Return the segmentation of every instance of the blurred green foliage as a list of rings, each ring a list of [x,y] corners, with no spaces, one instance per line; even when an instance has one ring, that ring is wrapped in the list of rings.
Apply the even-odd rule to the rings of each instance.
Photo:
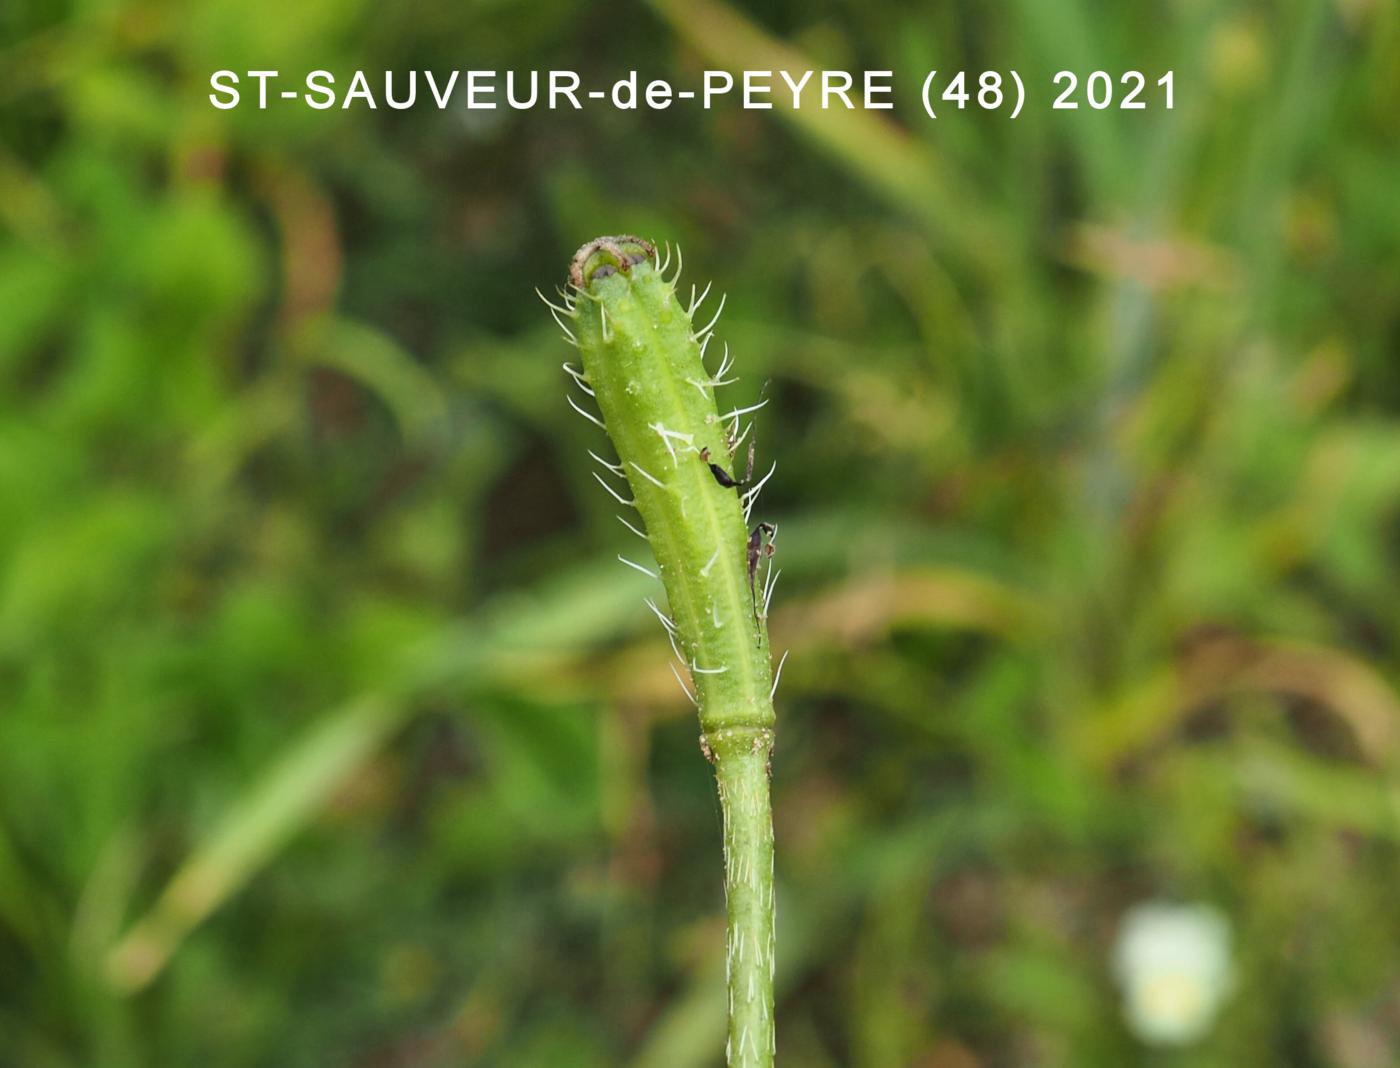
[[[757,440],[779,466],[762,508],[781,528],[775,646],[786,648],[777,767],[781,1061],[806,1068],[1255,1064],[1376,1068],[1400,1061],[1400,776],[1400,139],[1400,12],[1368,0],[1091,5],[1083,0],[938,5],[768,1],[743,12],[698,0],[609,9],[572,2],[381,5],[341,0],[21,0],[0,10],[0,1066],[711,1066],[722,1056],[719,824],[709,773],[638,576],[611,561],[625,537],[587,471],[594,431],[564,406],[563,343],[531,291],[559,283],[573,248],[599,232],[640,232],[684,247],[688,276],[729,292],[722,332],[738,356],[737,402],[769,396]],[[603,83],[631,69],[694,84],[705,66],[778,67],[792,58],[822,66],[897,70],[902,90],[893,116],[740,111],[215,111],[205,96],[213,69],[570,69]],[[1229,917],[1236,945],[1236,988],[1211,1036],[1183,1053],[1144,1051],[1123,1025],[1109,959],[1119,916],[1144,898],[1210,901]],[[1176,71],[1175,111],[1053,113],[1047,86],[1057,69]],[[1021,116],[920,113],[908,74],[1016,67],[1037,93]]]

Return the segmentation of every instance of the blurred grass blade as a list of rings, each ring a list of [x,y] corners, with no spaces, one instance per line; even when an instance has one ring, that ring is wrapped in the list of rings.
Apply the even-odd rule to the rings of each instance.
[[[407,441],[419,443],[446,423],[446,399],[437,381],[404,349],[386,333],[347,319],[333,318],[311,322],[298,337],[297,346],[308,362],[336,370],[357,380],[374,392],[391,411]]]
[[[1186,662],[1165,667],[1094,716],[1080,722],[1080,747],[1087,764],[1104,769],[1179,736],[1191,718],[1215,707],[1231,707],[1231,698],[1252,695],[1297,700],[1334,717],[1352,736],[1359,756],[1378,768],[1393,766],[1400,720],[1400,700],[1387,680],[1363,660],[1340,649],[1279,638],[1248,640],[1229,635],[1202,644]]]
[[[150,912],[130,929],[107,956],[107,982],[120,992],[136,992],[152,982],[188,934],[241,887],[269,856],[340,788],[347,778],[401,720],[400,705],[369,695],[355,701],[316,727],[236,804],[200,848],[175,875]]]
[[[912,213],[961,256],[988,268],[987,258],[1006,246],[996,241],[985,215],[975,210],[979,198],[955,178],[928,149],[895,124],[865,109],[791,107],[791,96],[778,76],[784,70],[800,79],[801,72],[821,69],[819,64],[792,47],[771,37],[737,10],[717,0],[652,0],[652,4],[683,38],[709,61],[736,74],[748,70],[772,71],[779,90],[772,94],[774,109],[842,165],[902,209]],[[804,92],[812,93],[812,82]]]
[[[154,980],[189,933],[237,893],[379,748],[408,713],[408,700],[369,694],[355,700],[317,726],[235,804],[204,843],[178,871],[149,913],[132,927],[107,956],[107,981],[120,992],[136,992]],[[550,678],[560,659],[585,646],[581,631],[589,626],[610,633],[636,619],[642,586],[596,567],[568,573],[552,585],[554,597],[505,596],[487,628],[449,627],[414,647],[393,677],[392,692],[405,695],[478,677],[513,678],[520,672],[540,680]]]

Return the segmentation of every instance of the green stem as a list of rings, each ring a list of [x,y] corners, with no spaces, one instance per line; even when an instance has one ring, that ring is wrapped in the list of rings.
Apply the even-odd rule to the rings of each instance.
[[[734,747],[716,750],[716,771],[724,823],[727,923],[728,1031],[727,1058],[729,1065],[756,1068],[773,1064],[775,1036],[773,994],[775,931],[773,864],[773,832],[770,801],[768,762],[772,741],[771,732],[761,731],[736,740]]]
[[[571,290],[556,312],[581,354],[583,370],[565,367],[594,399],[619,460],[598,477],[643,522],[671,613],[662,618],[692,683],[687,690],[699,707],[702,749],[715,765],[724,823],[729,1012],[728,1064],[733,1068],[770,1068],[774,1055],[773,980],[774,951],[773,840],[769,785],[774,718],[765,597],[755,587],[752,563],[756,549],[766,544],[759,530],[752,545],[744,514],[744,488],[723,484],[741,475],[735,453],[741,416],[721,417],[715,402],[715,380],[703,363],[708,326],[697,328],[692,319],[695,308],[680,301],[673,278],[664,277],[652,245],[635,237],[599,238],[581,248],[571,268]],[[623,479],[631,497],[618,491]]]

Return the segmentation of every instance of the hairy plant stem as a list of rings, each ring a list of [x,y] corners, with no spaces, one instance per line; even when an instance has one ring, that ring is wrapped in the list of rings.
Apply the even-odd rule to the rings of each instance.
[[[669,616],[657,611],[692,683],[687,691],[699,708],[702,749],[714,764],[723,815],[727,917],[728,1061],[731,1068],[770,1068],[776,1047],[773,1008],[774,932],[773,847],[769,770],[774,735],[773,678],[766,623],[766,596],[756,588],[754,563],[764,555],[763,527],[750,536],[744,511],[753,505],[736,462],[742,412],[721,417],[714,396],[722,375],[708,372],[703,358],[713,323],[698,329],[694,322],[697,300],[682,303],[673,278],[665,278],[652,245],[634,237],[599,238],[580,249],[571,266],[571,286],[556,312],[569,339],[581,350],[582,370],[565,367],[596,404],[619,459],[597,476],[619,501],[639,512],[667,597]],[[625,480],[631,499],[609,482]]]
[[[772,732],[761,731],[736,739],[732,750],[724,745],[715,750],[715,766],[724,824],[725,878],[727,914],[727,964],[729,1029],[727,1056],[730,1066],[765,1066],[773,1064],[775,1036],[772,983],[775,958],[775,928],[773,876],[774,849],[768,766]]]

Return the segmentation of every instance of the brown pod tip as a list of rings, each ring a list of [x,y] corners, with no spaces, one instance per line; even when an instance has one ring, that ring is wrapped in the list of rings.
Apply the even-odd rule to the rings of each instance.
[[[656,251],[653,243],[635,236],[620,235],[598,237],[584,244],[575,255],[570,265],[570,282],[576,289],[583,290],[594,281],[619,272],[629,274],[634,265],[646,261],[656,264]]]

